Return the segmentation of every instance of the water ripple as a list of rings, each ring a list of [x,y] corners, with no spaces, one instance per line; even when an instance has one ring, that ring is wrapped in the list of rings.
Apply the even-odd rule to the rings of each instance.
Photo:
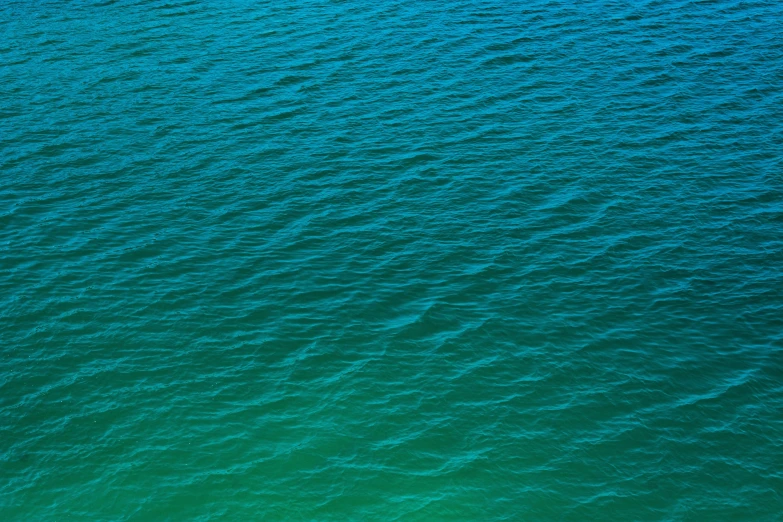
[[[602,520],[780,520],[783,305],[783,197],[783,23],[778,3],[764,0],[602,2],[505,1],[288,3],[178,0],[6,1],[0,7],[0,509],[4,520]]]

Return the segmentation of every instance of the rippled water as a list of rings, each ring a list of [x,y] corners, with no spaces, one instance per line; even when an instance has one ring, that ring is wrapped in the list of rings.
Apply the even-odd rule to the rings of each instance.
[[[783,503],[783,10],[777,1],[520,2],[505,0],[334,2],[158,1],[48,2],[5,0],[0,6],[0,514],[2,520],[705,520],[781,521]]]

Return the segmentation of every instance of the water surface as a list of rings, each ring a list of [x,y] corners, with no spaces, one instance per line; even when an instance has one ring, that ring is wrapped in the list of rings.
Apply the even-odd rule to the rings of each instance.
[[[51,1],[5,0],[0,6],[0,511],[3,521],[460,520],[777,521],[783,509],[783,11],[776,1],[452,1]]]

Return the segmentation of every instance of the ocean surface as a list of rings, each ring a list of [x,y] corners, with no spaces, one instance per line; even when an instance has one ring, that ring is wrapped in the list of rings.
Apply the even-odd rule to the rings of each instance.
[[[0,5],[0,520],[7,521],[783,521],[783,5],[778,1],[400,1],[3,1]]]

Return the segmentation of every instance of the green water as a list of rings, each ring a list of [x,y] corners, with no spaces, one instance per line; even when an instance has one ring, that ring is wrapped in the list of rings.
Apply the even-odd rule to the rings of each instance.
[[[783,521],[783,12],[776,1],[602,2],[463,0],[444,2],[48,1],[5,0],[0,6],[0,521],[249,521],[391,520],[406,521]]]

